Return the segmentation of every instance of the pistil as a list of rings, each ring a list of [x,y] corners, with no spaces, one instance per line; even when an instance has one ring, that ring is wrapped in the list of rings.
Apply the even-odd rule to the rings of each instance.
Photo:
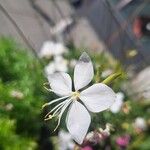
[[[72,92],[72,99],[78,100],[80,96],[80,95],[79,91],[74,91],[76,92]]]

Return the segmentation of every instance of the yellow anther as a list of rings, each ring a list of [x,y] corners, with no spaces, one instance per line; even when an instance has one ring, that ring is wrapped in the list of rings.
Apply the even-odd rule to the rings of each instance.
[[[47,106],[48,106],[48,103],[45,103],[42,107],[42,109]]]
[[[46,121],[52,119],[54,116],[53,115],[49,115],[48,118],[43,119]]]
[[[78,99],[80,97],[80,93],[77,91],[73,92],[72,93],[72,98]]]

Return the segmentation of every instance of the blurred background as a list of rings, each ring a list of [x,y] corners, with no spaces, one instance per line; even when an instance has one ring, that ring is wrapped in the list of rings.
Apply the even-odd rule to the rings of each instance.
[[[0,150],[69,150],[111,150],[115,149],[122,150],[150,150],[150,60],[150,0],[0,0]],[[110,75],[117,72],[121,72],[122,76],[114,81],[109,85],[113,88],[117,95],[116,102],[109,111],[102,112],[98,114],[92,114],[92,122],[83,144],[80,146],[75,143],[66,129],[65,122],[65,114],[58,131],[52,132],[56,124],[55,120],[45,122],[44,117],[51,108],[41,109],[44,103],[56,98],[54,94],[49,92],[44,89],[44,85],[47,81],[47,76],[55,72],[60,71],[68,72],[73,78],[73,69],[79,57],[83,51],[86,51],[90,56],[94,65],[95,71],[95,76],[92,82],[101,82]]]

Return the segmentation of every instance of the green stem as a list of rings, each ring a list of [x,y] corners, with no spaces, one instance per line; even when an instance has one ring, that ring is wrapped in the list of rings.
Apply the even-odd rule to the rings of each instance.
[[[109,84],[113,82],[111,81],[115,81],[114,80],[122,75],[122,73],[115,73],[111,75],[101,82],[104,84]]]

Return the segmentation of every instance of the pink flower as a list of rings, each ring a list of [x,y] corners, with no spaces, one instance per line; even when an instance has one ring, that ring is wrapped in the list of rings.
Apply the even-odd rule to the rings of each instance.
[[[119,136],[116,140],[116,142],[119,146],[123,147],[127,147],[129,143],[130,139],[130,136],[129,135],[125,135],[120,137]]]
[[[89,146],[84,146],[86,147],[81,148],[81,150],[93,150],[93,148]]]

